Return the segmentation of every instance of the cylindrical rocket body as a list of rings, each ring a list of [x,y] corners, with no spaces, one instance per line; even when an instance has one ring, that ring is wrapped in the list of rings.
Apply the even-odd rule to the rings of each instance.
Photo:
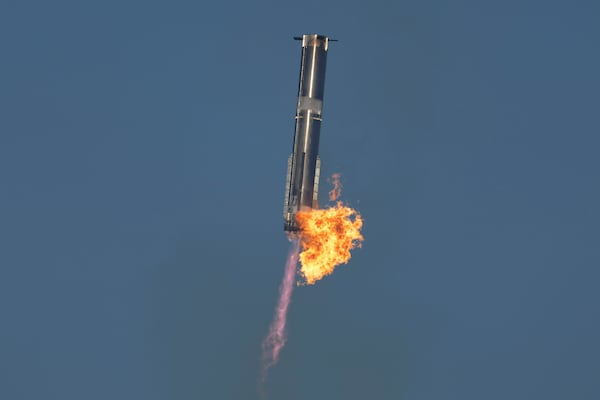
[[[300,71],[300,78],[297,107],[293,151],[288,164],[288,171],[286,192],[284,208],[284,230],[290,232],[298,231],[295,215],[299,210],[318,207],[317,199],[320,164],[318,154],[324,90],[326,61],[329,38],[316,35],[302,35],[302,53]]]

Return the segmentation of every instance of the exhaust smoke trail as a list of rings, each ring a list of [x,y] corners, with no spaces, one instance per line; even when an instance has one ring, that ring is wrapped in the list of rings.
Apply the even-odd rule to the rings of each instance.
[[[294,238],[286,262],[284,276],[279,289],[279,297],[268,333],[262,344],[262,360],[261,375],[259,385],[259,390],[263,398],[265,397],[263,387],[266,380],[269,369],[278,362],[279,355],[286,342],[286,326],[287,314],[293,290],[299,251],[299,241]]]
[[[329,199],[330,201],[334,201],[338,199],[341,195],[342,188],[340,180],[342,174],[338,173],[334,173],[331,178],[331,180],[333,187],[332,189],[329,193]]]

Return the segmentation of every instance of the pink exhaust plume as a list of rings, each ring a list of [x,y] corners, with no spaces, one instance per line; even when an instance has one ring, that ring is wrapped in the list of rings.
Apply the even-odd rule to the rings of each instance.
[[[294,240],[288,255],[283,279],[279,289],[279,297],[272,322],[270,326],[268,334],[262,344],[262,361],[261,378],[259,384],[261,388],[261,393],[264,393],[262,386],[266,380],[267,374],[269,369],[278,362],[279,355],[286,342],[286,319],[289,306],[294,285],[299,249],[299,240]]]

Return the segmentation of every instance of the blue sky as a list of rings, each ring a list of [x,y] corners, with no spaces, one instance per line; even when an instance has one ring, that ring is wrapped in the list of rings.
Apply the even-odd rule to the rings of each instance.
[[[296,289],[290,311],[288,343],[267,385],[272,399],[597,399],[600,395],[598,376],[600,225],[599,97],[598,4],[592,1],[412,2],[148,2],[4,1],[0,13],[0,399],[255,399],[260,345],[271,318],[287,248],[281,217],[287,157],[291,151],[300,51],[292,36],[315,32],[337,38],[329,53],[320,151],[323,175],[342,172],[345,200],[363,214],[365,243],[349,263],[316,285]]]

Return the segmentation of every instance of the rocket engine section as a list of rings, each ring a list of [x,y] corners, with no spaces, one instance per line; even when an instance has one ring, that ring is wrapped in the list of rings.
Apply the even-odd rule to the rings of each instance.
[[[302,41],[302,51],[295,129],[293,145],[293,151],[288,160],[288,167],[284,205],[284,231],[291,233],[299,231],[296,221],[296,212],[306,208],[318,208],[318,192],[320,169],[320,161],[318,153],[322,115],[327,51],[331,40],[327,37],[315,34],[306,34],[301,37],[293,38]]]

